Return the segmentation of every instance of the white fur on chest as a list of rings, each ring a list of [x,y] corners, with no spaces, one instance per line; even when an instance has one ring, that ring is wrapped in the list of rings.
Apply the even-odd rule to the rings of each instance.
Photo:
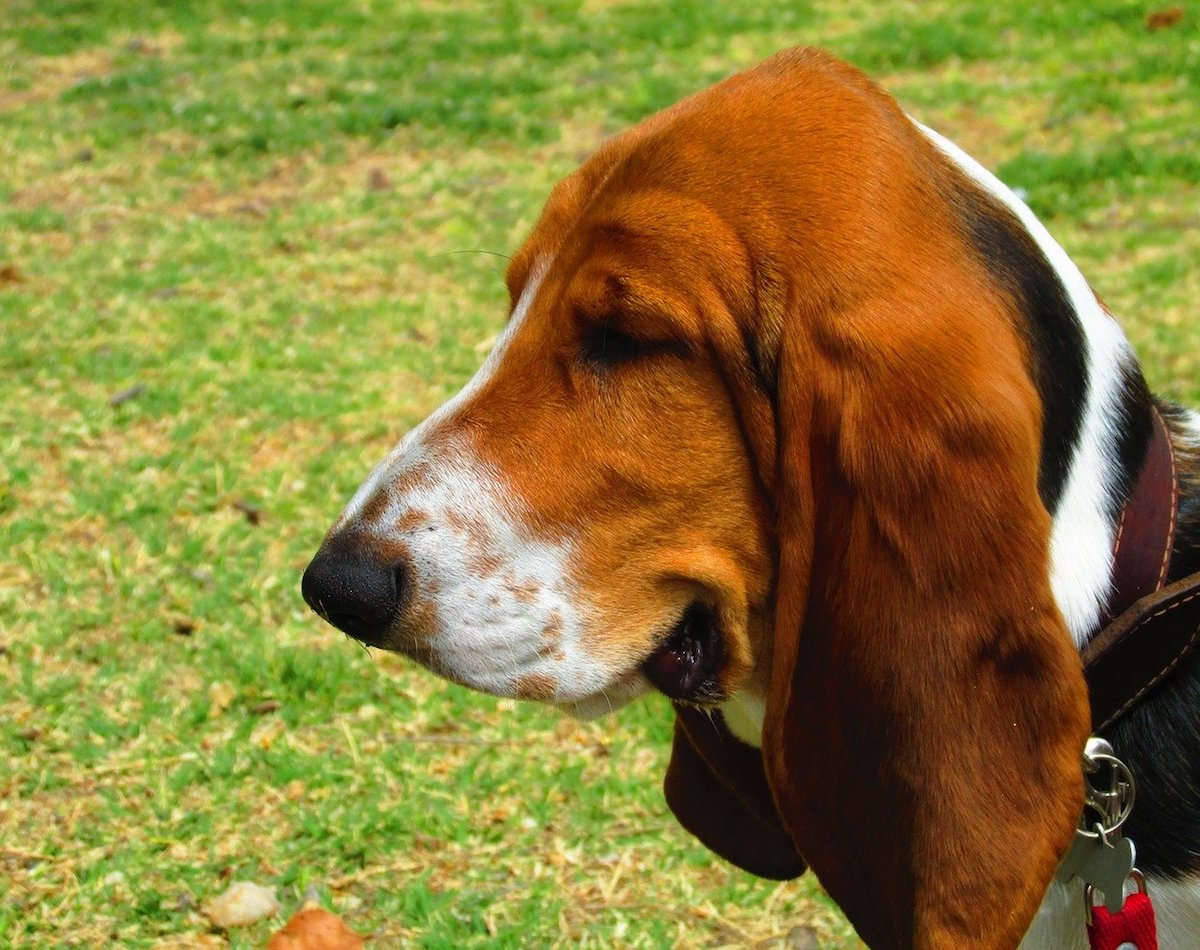
[[[1067,884],[1052,882],[1035,918],[1020,945],[1020,950],[1087,950],[1083,897],[1083,882],[1075,880]],[[1192,950],[1200,945],[1200,882],[1193,878],[1180,881],[1147,878],[1147,891],[1154,905],[1160,950]]]
[[[735,737],[756,748],[762,748],[762,735],[766,703],[764,698],[748,690],[744,690],[734,694],[720,707],[726,726]]]

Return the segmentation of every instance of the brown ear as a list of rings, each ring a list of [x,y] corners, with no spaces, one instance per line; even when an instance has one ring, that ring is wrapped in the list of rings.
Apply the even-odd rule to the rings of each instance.
[[[726,727],[719,711],[709,714],[690,707],[678,706],[671,758],[664,784],[665,798],[680,824],[719,856],[758,876],[779,880],[797,878],[806,869],[785,829],[781,825],[766,779],[759,751],[739,741]]]
[[[1049,518],[1036,493],[1041,411],[1012,331],[984,318],[964,329],[961,320],[888,302],[843,313],[805,337],[784,334],[779,376],[779,470],[780,552],[772,681],[764,733],[764,764],[783,821],[810,866],[871,947],[1014,947],[1031,921],[1082,808],[1081,750],[1088,731],[1087,699],[1077,654],[1052,597],[1048,577]]]

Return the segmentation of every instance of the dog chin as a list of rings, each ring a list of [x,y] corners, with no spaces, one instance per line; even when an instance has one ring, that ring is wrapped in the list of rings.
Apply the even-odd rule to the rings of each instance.
[[[652,691],[644,677],[639,675],[615,682],[603,691],[579,699],[556,702],[556,707],[573,718],[582,721],[593,721],[619,710],[643,695]]]

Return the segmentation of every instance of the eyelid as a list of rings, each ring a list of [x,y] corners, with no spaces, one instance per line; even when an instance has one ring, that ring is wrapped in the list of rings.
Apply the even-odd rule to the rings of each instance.
[[[684,341],[643,336],[631,331],[618,316],[591,323],[583,333],[583,356],[586,361],[600,366],[611,367],[658,355],[669,354],[679,356],[690,355],[690,349]]]
[[[585,361],[600,366],[613,366],[632,361],[643,355],[648,345],[626,331],[614,320],[604,320],[590,325],[584,332],[582,346],[582,354]]]

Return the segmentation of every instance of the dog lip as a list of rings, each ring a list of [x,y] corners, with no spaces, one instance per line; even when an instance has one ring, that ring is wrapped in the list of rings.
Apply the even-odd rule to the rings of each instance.
[[[717,676],[723,657],[723,643],[715,610],[709,605],[697,600],[689,605],[663,642],[642,665],[643,672],[652,685],[669,698],[691,702],[712,702],[721,698]]]
[[[369,647],[385,649],[392,649],[389,645],[389,632],[386,628],[381,631],[377,628],[364,623],[356,615],[345,613],[315,611],[324,620],[350,637]]]

